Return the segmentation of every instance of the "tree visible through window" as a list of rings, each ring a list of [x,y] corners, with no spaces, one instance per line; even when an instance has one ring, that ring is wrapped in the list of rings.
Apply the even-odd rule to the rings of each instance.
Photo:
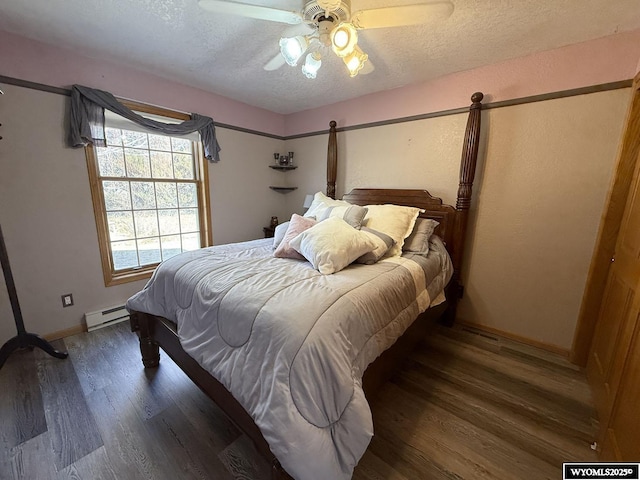
[[[98,230],[105,237],[101,239],[101,250],[105,272],[105,281],[107,285],[148,276],[157,264],[182,252],[197,249],[207,244],[206,226],[208,220],[201,207],[205,202],[201,171],[203,162],[197,162],[201,157],[196,150],[199,145],[188,138],[172,137],[121,128],[106,127],[106,147],[87,147],[93,153],[87,156],[95,176],[92,182]]]

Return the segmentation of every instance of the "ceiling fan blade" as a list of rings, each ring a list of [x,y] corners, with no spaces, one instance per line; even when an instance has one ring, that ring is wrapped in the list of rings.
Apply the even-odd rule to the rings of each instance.
[[[264,70],[269,71],[273,71],[278,69],[283,66],[286,62],[283,56],[279,53],[275,56],[264,65]]]
[[[302,17],[300,13],[295,11],[289,11],[254,5],[243,3],[218,0],[198,0],[199,6],[205,10],[216,13],[236,15],[251,18],[295,25],[302,22]]]
[[[301,23],[299,24],[290,26],[285,28],[281,36],[284,37],[291,37],[300,35],[302,36],[311,35],[318,30],[310,24],[306,23]]]
[[[357,11],[351,17],[351,23],[358,29],[364,29],[383,28],[430,23],[435,20],[443,20],[449,17],[453,13],[454,5],[448,1],[440,1],[436,2],[392,7],[388,7]]]

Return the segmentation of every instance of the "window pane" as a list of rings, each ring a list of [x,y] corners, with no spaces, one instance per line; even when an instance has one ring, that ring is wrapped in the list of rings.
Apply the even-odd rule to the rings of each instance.
[[[192,143],[189,139],[171,137],[171,141],[174,153],[175,152],[187,153],[192,154]]]
[[[161,237],[162,255],[163,260],[166,260],[182,252],[180,235],[173,235],[171,236],[167,236]]]
[[[199,232],[198,209],[180,209],[180,223],[182,232]]]
[[[133,209],[136,210],[156,208],[154,184],[150,182],[131,182],[131,189],[133,201]]]
[[[151,177],[151,174],[149,160],[149,151],[147,150],[124,148],[127,172],[127,176],[132,177],[143,177],[147,178]]]
[[[149,238],[145,239],[138,240],[138,249],[140,261],[140,265],[147,265],[161,262],[160,243],[160,238]]]
[[[178,193],[179,203],[180,207],[197,207],[197,194],[196,185],[191,183],[182,183],[178,185]]]
[[[100,147],[96,149],[97,153],[100,175],[104,177],[126,177],[125,170],[124,157],[122,148],[116,147]]]
[[[177,209],[172,209],[170,210],[162,210],[158,211],[160,232],[160,235],[180,234],[180,224],[179,217]]]
[[[166,136],[149,134],[149,148],[155,150],[171,151],[171,142],[170,138]]]
[[[156,190],[157,206],[159,208],[174,208],[178,207],[178,201],[176,189],[176,183],[172,182],[156,182],[155,185]]]
[[[135,235],[132,212],[128,211],[122,212],[107,212],[107,218],[109,229],[110,240],[113,241],[135,239]]]
[[[102,236],[100,240],[111,247],[110,259],[113,264],[112,280],[128,275],[130,270],[154,265],[183,252],[201,248],[199,191],[200,183],[198,165],[194,156],[194,142],[189,138],[176,138],[153,133],[105,127],[106,147],[94,147],[92,173],[97,171],[99,184],[104,198],[103,226],[99,230]],[[139,272],[145,274],[150,269],[145,268]]]
[[[173,153],[174,168],[174,172],[175,178],[182,179],[194,179],[193,157],[188,154],[177,154]]]
[[[185,251],[197,250],[201,247],[199,234],[195,233],[190,234],[186,234],[182,235],[182,250]]]
[[[107,211],[120,210],[131,210],[131,198],[129,188],[129,182],[125,181],[103,181],[102,183],[105,202],[105,207]]]
[[[115,270],[119,270],[127,268],[131,268],[139,266],[136,248],[136,241],[123,241],[121,242],[111,242],[112,256]]]
[[[158,223],[157,212],[154,210],[146,210],[142,211],[134,211],[136,234],[136,238],[156,236],[159,236],[158,227]]]
[[[171,153],[167,152],[159,152],[151,151],[150,153],[152,174],[153,178],[173,178],[173,171],[172,158]]]
[[[127,130],[123,130],[122,135],[123,143],[125,147],[143,148],[148,148],[147,138],[147,134],[143,132],[131,131]]]
[[[120,129],[108,128],[108,126],[105,130],[106,139],[107,145],[120,146],[122,145],[122,133]]]

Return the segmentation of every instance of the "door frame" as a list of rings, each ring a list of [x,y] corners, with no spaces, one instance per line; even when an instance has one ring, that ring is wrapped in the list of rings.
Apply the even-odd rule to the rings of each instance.
[[[627,201],[633,173],[640,150],[640,71],[635,76],[632,86],[631,100],[627,113],[624,132],[618,152],[618,160],[607,198],[606,207],[601,220],[595,249],[592,258],[570,354],[570,361],[582,367],[586,367],[611,263],[614,253],[621,222]]]

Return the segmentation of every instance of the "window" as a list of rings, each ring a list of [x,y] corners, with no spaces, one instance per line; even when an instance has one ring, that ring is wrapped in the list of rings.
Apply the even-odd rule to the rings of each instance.
[[[211,244],[207,187],[207,167],[197,135],[186,137],[172,137],[156,134],[106,111],[106,147],[87,146],[86,151],[105,282],[106,286],[147,278],[159,263],[182,252],[197,249]],[[129,107],[144,115],[155,117],[160,109],[127,103]],[[181,121],[190,117],[161,110],[165,117],[160,121],[169,122],[174,117]]]

